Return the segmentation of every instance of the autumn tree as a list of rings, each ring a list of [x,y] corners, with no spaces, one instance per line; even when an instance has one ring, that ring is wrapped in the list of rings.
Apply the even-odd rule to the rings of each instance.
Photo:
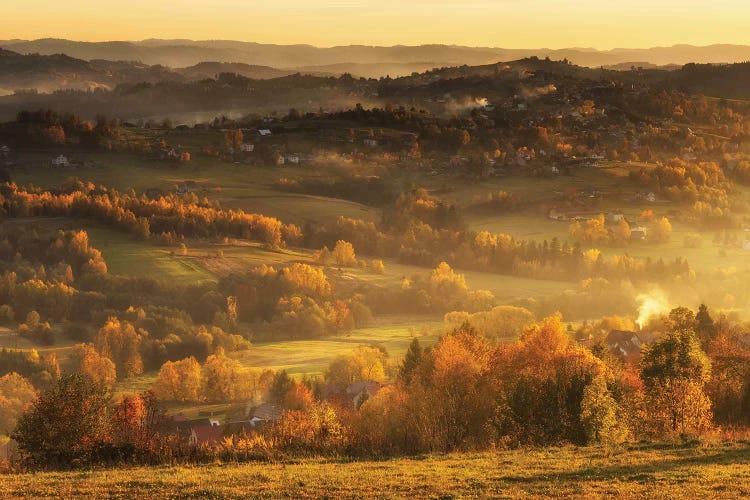
[[[17,419],[36,396],[36,391],[28,379],[14,372],[13,372],[0,377],[0,434],[8,435],[14,427]]]
[[[333,258],[337,265],[342,266],[351,266],[357,263],[354,248],[351,243],[342,240],[338,240],[333,251]]]
[[[243,132],[239,129],[231,129],[224,132],[224,142],[226,146],[237,148],[242,144],[244,140],[244,136]]]
[[[602,374],[597,374],[585,388],[581,404],[581,420],[586,432],[589,442],[603,444],[606,448],[618,445],[625,441],[628,435],[628,431],[620,419],[618,405],[608,388],[606,377]]]
[[[247,398],[248,394],[247,381],[242,379],[241,372],[241,367],[238,361],[232,359],[225,355],[223,349],[219,348],[214,354],[208,357],[203,367],[203,391],[207,400],[214,402],[231,402]]]
[[[101,384],[95,384],[87,377],[80,374],[73,374],[61,378],[50,388],[42,392],[27,412],[20,416],[17,426],[10,436],[18,443],[19,451],[27,462],[35,466],[68,466],[77,461],[85,461],[91,458],[91,453],[110,438],[110,392]]]
[[[651,230],[649,234],[650,239],[655,242],[660,243],[666,242],[670,240],[672,232],[672,226],[670,222],[667,217],[662,217],[656,220],[655,220],[651,227]]]
[[[495,399],[487,380],[493,350],[483,337],[475,332],[463,330],[454,332],[442,338],[429,352],[424,361],[415,371],[410,382],[406,425],[410,426],[418,449],[434,451],[448,451],[460,448],[485,447],[493,438],[493,434],[487,430],[495,408]]]
[[[169,361],[165,362],[160,369],[153,387],[154,394],[161,400],[178,401],[186,402],[188,401],[195,402],[200,401],[202,388],[202,378],[201,367],[197,360],[193,357],[189,357],[175,362]]]
[[[143,372],[143,363],[139,351],[141,336],[129,322],[121,322],[117,317],[110,317],[96,335],[94,341],[95,348],[101,355],[113,361],[120,375],[126,377],[137,375]]]
[[[383,382],[386,376],[385,372],[387,364],[387,354],[382,350],[375,347],[365,346],[360,346],[348,355],[342,355],[335,358],[331,363],[326,371],[325,376],[327,383],[346,386],[355,382],[368,381]]]
[[[711,403],[704,391],[704,386],[710,377],[711,367],[710,360],[702,350],[694,330],[682,328],[669,331],[660,339],[645,346],[642,353],[641,376],[645,384],[652,410],[652,415],[656,432],[665,433],[700,433],[711,425]]]
[[[112,388],[116,380],[116,365],[108,358],[103,356],[90,344],[78,344],[73,349],[72,360],[72,364],[74,372],[79,373],[87,378],[92,383],[101,385],[107,388]]]
[[[149,391],[144,393],[124,396],[117,405],[113,408],[111,418],[111,432],[113,443],[120,447],[121,451],[140,454],[144,456],[132,458],[149,458],[150,454],[160,451],[158,447],[160,443],[160,435],[166,422],[164,411],[159,405],[153,392]]]
[[[571,341],[561,323],[559,316],[553,316],[527,326],[516,343],[500,346],[494,354],[492,366],[492,383],[497,387],[499,403],[498,418],[495,423],[498,434],[521,443],[548,444],[563,440],[575,443],[585,443],[588,439],[582,416],[581,407],[586,387],[605,370],[603,363],[588,350]]]

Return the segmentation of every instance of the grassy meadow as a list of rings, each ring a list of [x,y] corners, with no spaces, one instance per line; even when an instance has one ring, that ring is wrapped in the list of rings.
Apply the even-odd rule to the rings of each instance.
[[[117,469],[8,475],[0,479],[0,495],[4,498],[82,497],[95,498],[476,498],[601,498],[605,497],[644,498],[724,498],[750,496],[750,446],[744,443],[720,443],[702,446],[660,445],[635,445],[623,451],[609,453],[598,447],[577,448],[571,447],[423,456],[376,461],[342,461],[334,459],[313,459],[284,462]]]

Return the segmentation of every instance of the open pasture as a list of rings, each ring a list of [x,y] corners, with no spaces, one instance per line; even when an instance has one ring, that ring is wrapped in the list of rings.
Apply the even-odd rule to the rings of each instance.
[[[197,466],[151,467],[7,475],[0,482],[0,496],[7,498],[73,497],[105,498],[387,498],[602,498],[614,496],[628,498],[693,498],[742,497],[750,494],[750,453],[746,443],[718,443],[704,446],[684,446],[674,444],[635,446],[612,454],[598,447],[571,447],[501,451],[490,453],[458,453],[380,460],[305,459],[286,462],[201,465]]]

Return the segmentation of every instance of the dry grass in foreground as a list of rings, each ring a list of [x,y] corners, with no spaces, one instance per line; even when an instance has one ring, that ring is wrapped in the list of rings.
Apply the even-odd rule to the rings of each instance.
[[[750,442],[691,447],[664,445],[634,446],[625,451],[608,456],[599,448],[554,448],[526,451],[505,451],[494,453],[457,454],[377,461],[350,462],[318,459],[281,463],[220,464],[189,467],[161,467],[8,475],[0,477],[0,498],[75,497],[106,498],[281,498],[342,498],[363,497],[396,498],[536,497],[574,497],[585,498],[609,496],[661,498],[741,497],[750,495]]]

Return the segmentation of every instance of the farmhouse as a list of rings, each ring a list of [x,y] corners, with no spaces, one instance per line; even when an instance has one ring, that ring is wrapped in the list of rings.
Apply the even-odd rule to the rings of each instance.
[[[187,180],[182,183],[178,185],[176,190],[177,194],[183,194],[195,192],[197,191],[199,187],[196,181]]]
[[[355,408],[359,409],[363,403],[377,394],[382,387],[381,383],[370,381],[365,381],[351,384],[346,388],[346,392],[354,407]]]
[[[350,406],[358,410],[364,402],[378,393],[383,386],[382,384],[372,381],[362,381],[349,384],[348,386],[336,385],[327,385],[321,388],[321,398],[328,401],[335,401],[343,405]]]
[[[606,218],[607,222],[613,223],[617,223],[624,220],[625,218],[623,212],[619,210],[614,210],[607,213]]]
[[[191,429],[188,441],[191,445],[196,446],[208,445],[217,443],[223,437],[223,428],[218,422],[214,423],[193,426]]]
[[[620,357],[625,358],[640,353],[643,343],[637,333],[632,331],[613,330],[607,335],[606,342],[611,353]]]
[[[633,241],[644,241],[647,237],[647,228],[642,226],[638,226],[631,229],[631,233],[630,240]]]
[[[51,160],[51,162],[52,166],[61,167],[65,167],[70,165],[70,162],[68,158],[64,155],[61,154]]]
[[[570,219],[567,213],[562,212],[555,208],[551,208],[548,213],[548,218],[554,220],[562,221],[566,221]]]
[[[254,406],[251,402],[246,411],[246,415],[253,426],[256,426],[276,421],[281,416],[282,410],[277,406],[271,403],[263,403],[258,406]]]
[[[293,154],[287,154],[285,157],[286,162],[294,164],[299,164],[300,162],[300,155],[295,153],[291,153]]]

